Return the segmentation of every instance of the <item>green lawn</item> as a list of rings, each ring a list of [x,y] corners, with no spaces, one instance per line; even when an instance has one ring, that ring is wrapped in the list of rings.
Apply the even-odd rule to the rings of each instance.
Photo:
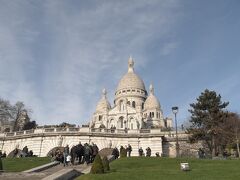
[[[33,168],[50,162],[51,159],[48,157],[27,157],[25,158],[4,158],[2,159],[3,165],[3,169],[7,172],[18,172]]]
[[[111,169],[110,172],[104,174],[98,175],[87,174],[79,177],[78,180],[87,180],[91,179],[102,180],[113,180],[118,179],[127,180],[125,179],[134,180],[149,180],[153,179],[168,180],[235,180],[240,179],[240,160],[210,160],[188,159],[181,159],[159,158],[154,157],[150,158],[145,157],[141,158],[137,157],[133,157],[131,158],[125,158],[119,159],[115,161],[110,164]],[[184,172],[180,170],[180,162],[188,162],[192,171]]]

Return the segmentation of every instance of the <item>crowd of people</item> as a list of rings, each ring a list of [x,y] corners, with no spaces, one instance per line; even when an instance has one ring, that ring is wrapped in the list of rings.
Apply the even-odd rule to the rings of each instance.
[[[21,150],[17,148],[14,149],[13,154],[12,156],[15,157],[32,157],[36,155],[34,155],[32,150],[29,150],[27,146],[26,146]]]
[[[122,146],[120,146],[120,153],[119,150],[115,147],[113,150],[112,154],[115,158],[116,159],[118,158],[122,151],[123,153],[125,149],[126,151],[126,155],[127,157],[131,157],[132,148],[130,144],[127,145],[129,146],[125,146],[125,148]],[[141,146],[138,150],[138,152],[139,156],[143,156],[150,157],[151,155],[151,148],[149,147],[146,148],[146,152],[145,154],[143,150]],[[159,153],[158,152],[154,155],[156,155],[156,157],[160,157]]]
[[[65,148],[64,146],[63,152],[59,149],[56,150],[54,154],[52,154],[54,160],[56,160],[61,162],[65,165],[64,166],[79,164],[85,163],[88,164],[93,162],[99,150],[97,145],[93,143],[91,144],[85,143],[83,146],[80,141],[79,144],[78,144],[74,146],[70,149],[68,144]]]
[[[85,143],[83,146],[80,141],[79,144],[74,146],[70,149],[68,145],[63,148],[63,150],[57,149],[54,154],[51,154],[54,160],[56,160],[62,162],[64,166],[79,164],[88,164],[93,162],[95,158],[99,151],[99,149],[97,145],[93,143],[91,144]],[[132,147],[129,143],[128,146],[122,147],[124,146],[120,146],[120,150],[116,147],[112,149],[112,154],[116,160],[119,157],[123,151],[127,154],[124,155],[131,158]],[[146,152],[145,155],[141,146],[138,151],[139,155],[139,156],[143,156],[150,157],[151,155],[151,148],[149,147],[146,148]],[[159,156],[159,153],[156,153],[156,156]]]

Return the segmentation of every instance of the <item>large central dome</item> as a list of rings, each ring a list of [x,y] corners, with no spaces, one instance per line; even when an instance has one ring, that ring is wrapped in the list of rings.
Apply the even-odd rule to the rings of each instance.
[[[120,90],[128,89],[132,88],[130,89],[138,89],[146,91],[145,88],[144,82],[143,81],[134,71],[133,67],[134,63],[132,58],[130,56],[128,64],[128,72],[123,76],[118,85],[117,88],[116,92]]]
[[[146,99],[147,95],[147,91],[146,91],[144,83],[142,79],[134,72],[134,67],[133,69],[134,64],[133,60],[130,56],[128,63],[128,71],[121,79],[118,85],[115,93],[115,97],[114,104],[117,104],[120,100],[135,101],[134,103],[138,101],[138,104],[142,103]]]

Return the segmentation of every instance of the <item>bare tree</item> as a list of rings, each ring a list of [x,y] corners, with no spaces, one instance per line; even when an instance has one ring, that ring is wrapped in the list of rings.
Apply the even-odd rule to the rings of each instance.
[[[5,100],[4,100],[0,98],[0,119],[3,120],[14,120],[12,116],[13,107],[10,103],[9,101]]]
[[[18,126],[21,120],[21,116],[25,113],[28,118],[28,114],[32,111],[27,109],[26,108],[23,102],[18,102],[14,105],[11,105],[9,101],[1,99],[0,100],[0,119],[3,120],[14,121],[14,128],[13,126],[14,131],[15,131],[19,130],[19,126]],[[29,118],[25,120],[29,121]],[[23,125],[24,127],[24,124]]]

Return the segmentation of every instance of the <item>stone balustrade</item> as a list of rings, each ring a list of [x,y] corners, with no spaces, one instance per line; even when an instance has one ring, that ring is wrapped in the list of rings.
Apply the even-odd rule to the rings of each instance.
[[[126,129],[98,129],[100,128],[93,129],[95,128],[90,129],[89,127],[85,127],[77,128],[76,127],[64,128],[57,127],[53,128],[49,127],[49,128],[40,128],[22,131],[13,132],[3,133],[0,134],[0,139],[4,137],[22,136],[26,135],[37,134],[42,134],[55,133],[53,134],[70,133],[95,133],[114,134],[112,133],[119,134],[147,134],[162,135],[168,138],[176,138],[176,136],[175,131],[166,131],[162,132],[161,129],[143,129],[137,130],[139,129],[134,130]],[[183,138],[187,136],[185,132],[179,132],[178,135],[179,138]]]

